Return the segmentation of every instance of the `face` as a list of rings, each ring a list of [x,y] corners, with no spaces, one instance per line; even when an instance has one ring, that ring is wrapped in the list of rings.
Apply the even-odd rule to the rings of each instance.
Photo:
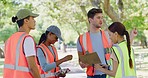
[[[34,17],[30,16],[29,19],[25,19],[27,20],[27,25],[29,28],[30,29],[35,29],[35,24],[36,20],[35,22]]]
[[[118,42],[117,39],[117,33],[114,33],[108,30],[109,37],[114,44],[116,44]]]
[[[58,37],[54,34],[52,33],[48,33],[48,35],[47,42],[48,40],[50,44],[53,44],[58,41]]]
[[[103,23],[103,14],[101,13],[97,13],[92,20],[90,17],[92,25],[96,27],[97,28],[101,28]]]

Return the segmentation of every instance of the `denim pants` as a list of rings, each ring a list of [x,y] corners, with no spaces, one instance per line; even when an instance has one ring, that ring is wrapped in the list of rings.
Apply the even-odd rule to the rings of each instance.
[[[102,74],[104,75],[97,75],[91,76],[87,76],[87,78],[106,78],[106,74]]]

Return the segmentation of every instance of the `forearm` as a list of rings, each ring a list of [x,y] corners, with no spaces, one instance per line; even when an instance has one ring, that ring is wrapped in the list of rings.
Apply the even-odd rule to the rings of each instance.
[[[59,66],[61,63],[71,60],[73,56],[72,55],[69,55],[65,56],[65,57],[61,59],[56,61],[56,65]]]
[[[38,70],[35,60],[35,56],[31,56],[27,57],[27,60],[30,71],[34,78],[40,78],[39,70]]]
[[[83,54],[83,53],[78,51],[79,64],[81,67],[82,68],[84,68],[88,66],[84,64],[80,59]]]
[[[98,69],[102,72],[107,74],[108,75],[109,75],[113,77],[115,77],[116,73],[115,71],[110,70],[103,68]]]
[[[53,69],[54,68],[56,68],[56,63],[54,62],[52,63],[46,63],[43,65],[42,66],[43,71],[47,72]]]
[[[56,62],[56,66],[58,66],[65,61],[64,60],[63,58],[57,61]]]

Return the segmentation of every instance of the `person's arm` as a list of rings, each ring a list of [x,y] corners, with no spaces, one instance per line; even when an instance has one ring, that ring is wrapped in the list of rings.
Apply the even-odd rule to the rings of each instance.
[[[37,57],[40,65],[43,71],[47,72],[53,69],[54,68],[56,68],[56,63],[55,62],[51,63],[47,63],[46,60],[46,59],[42,50],[40,49],[42,48],[37,48]]]
[[[135,28],[131,31],[130,36],[130,43],[132,44],[134,39],[137,35],[138,33],[136,28]]]
[[[30,56],[26,58],[28,59],[27,60],[30,71],[34,78],[40,78],[40,75],[35,61],[35,56]]]
[[[103,67],[105,66],[101,66],[100,64],[95,64],[95,69],[96,69],[111,76],[113,77],[117,74],[116,73],[118,66],[118,60],[114,52],[112,52],[111,57],[113,64],[113,68],[114,69],[110,70],[107,69]]]
[[[71,60],[73,56],[72,55],[68,55],[63,58],[56,61],[56,66],[59,66],[61,63]]]
[[[26,57],[29,68],[31,74],[32,74],[34,78],[40,78],[39,70],[38,70],[35,59],[36,57],[36,50],[35,43],[32,37],[26,37],[24,41],[24,46],[23,44],[24,52],[24,53]]]
[[[84,68],[88,66],[90,64],[87,64],[83,63],[80,59],[81,56],[83,56],[83,53],[78,51],[79,64],[81,67],[82,68]]]
[[[79,63],[79,66],[80,64],[81,68],[84,68],[88,66],[88,64],[84,64],[80,59],[81,56],[83,55],[82,48],[79,42],[79,38],[77,41],[77,45],[78,57],[79,61],[78,59]]]
[[[42,50],[39,48],[37,50],[37,55],[40,65],[43,70],[43,71],[47,72],[53,69],[54,68],[58,67],[61,63],[68,61],[72,59],[72,55],[68,55],[61,59],[56,61],[57,62],[48,63],[47,64],[46,59],[44,55]]]
[[[114,77],[115,77],[118,66],[118,62],[113,60],[113,70],[109,70],[105,68],[102,68],[104,67],[99,64],[95,64],[95,69],[96,69],[111,76]]]

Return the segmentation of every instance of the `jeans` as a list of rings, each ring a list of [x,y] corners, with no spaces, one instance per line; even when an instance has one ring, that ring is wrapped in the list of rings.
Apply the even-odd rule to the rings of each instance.
[[[103,75],[97,75],[91,76],[87,76],[87,78],[106,78],[106,74],[101,74]]]

